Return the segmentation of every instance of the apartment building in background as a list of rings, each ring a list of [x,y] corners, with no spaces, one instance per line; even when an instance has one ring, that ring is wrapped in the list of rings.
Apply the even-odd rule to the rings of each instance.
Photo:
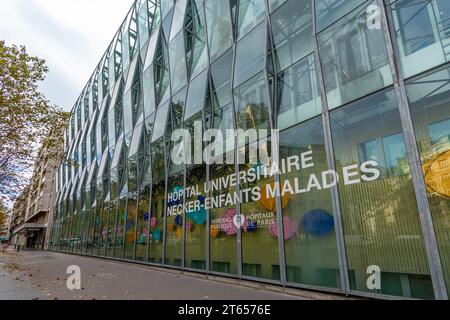
[[[49,225],[52,225],[53,207],[52,203],[55,201],[56,190],[55,177],[57,168],[60,163],[62,148],[57,142],[59,138],[57,132],[52,132],[53,137],[41,148],[36,159],[33,174],[30,183],[25,189],[16,201],[13,208],[11,222],[11,237],[12,245],[19,246],[30,249],[44,249],[48,248],[49,240]]]

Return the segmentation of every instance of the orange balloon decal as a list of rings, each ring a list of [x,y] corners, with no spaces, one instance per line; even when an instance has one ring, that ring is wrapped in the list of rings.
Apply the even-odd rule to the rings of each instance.
[[[267,187],[270,186],[274,191],[275,187],[275,182],[271,182],[271,183],[267,185],[262,189],[261,198],[259,202],[260,206],[265,209],[271,212],[275,212],[276,210],[276,198],[271,196],[267,197],[268,193],[267,191]],[[289,194],[286,194],[281,197],[281,201],[282,209],[286,208],[289,202]]]

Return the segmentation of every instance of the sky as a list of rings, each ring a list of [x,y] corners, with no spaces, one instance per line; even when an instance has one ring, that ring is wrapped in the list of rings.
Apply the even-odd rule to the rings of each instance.
[[[1,15],[0,22],[0,40],[5,40],[7,44],[25,45],[29,54],[45,59],[50,70],[45,81],[39,86],[50,102],[70,111],[79,95],[92,74],[134,1],[132,0],[0,0]]]

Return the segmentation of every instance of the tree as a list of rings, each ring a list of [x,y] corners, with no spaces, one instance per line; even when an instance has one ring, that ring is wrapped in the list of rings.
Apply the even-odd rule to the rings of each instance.
[[[0,41],[0,186],[0,201],[12,201],[20,192],[24,185],[28,182],[28,178],[25,174],[32,168],[37,151],[50,132],[63,132],[62,128],[66,125],[69,115],[58,107],[51,104],[39,90],[39,82],[43,81],[48,71],[45,60],[29,55],[24,46],[7,46],[4,41]],[[63,139],[63,133],[59,140]]]

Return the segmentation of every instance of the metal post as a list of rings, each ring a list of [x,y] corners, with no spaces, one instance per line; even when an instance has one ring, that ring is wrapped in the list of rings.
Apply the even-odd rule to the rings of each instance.
[[[322,102],[322,117],[324,132],[326,153],[329,170],[335,170],[336,166],[334,160],[334,152],[328,104],[322,66],[319,54],[319,48],[317,34],[317,29],[315,9],[315,1],[311,0],[312,6],[313,41],[313,44],[318,80],[320,87],[320,91]],[[350,287],[348,271],[347,256],[346,252],[344,234],[338,187],[336,186],[330,189],[332,200],[332,207],[333,209],[336,234],[337,247],[339,260],[340,278],[342,290],[348,294],[350,291]]]
[[[271,127],[273,129],[278,129],[277,115],[275,111],[278,104],[277,89],[278,85],[277,80],[278,73],[277,75],[275,56],[275,49],[270,16],[268,0],[265,0],[266,8],[266,15],[267,27],[269,31],[269,41],[268,46],[272,53],[272,60],[271,62],[274,68],[273,81],[273,91],[271,96],[270,93],[270,88],[267,83],[267,88],[270,100],[269,112]],[[276,211],[277,215],[278,239],[279,263],[280,267],[280,280],[284,287],[287,282],[286,268],[285,247],[284,235],[283,214],[281,194],[276,197]],[[276,136],[272,136],[272,146],[271,150],[272,156],[272,162],[277,164],[279,168],[279,130],[276,130]],[[279,186],[279,190],[281,190],[280,181],[280,175],[276,172],[274,175],[274,184]],[[265,59],[268,59],[266,54]],[[267,69],[267,62],[266,67]]]

